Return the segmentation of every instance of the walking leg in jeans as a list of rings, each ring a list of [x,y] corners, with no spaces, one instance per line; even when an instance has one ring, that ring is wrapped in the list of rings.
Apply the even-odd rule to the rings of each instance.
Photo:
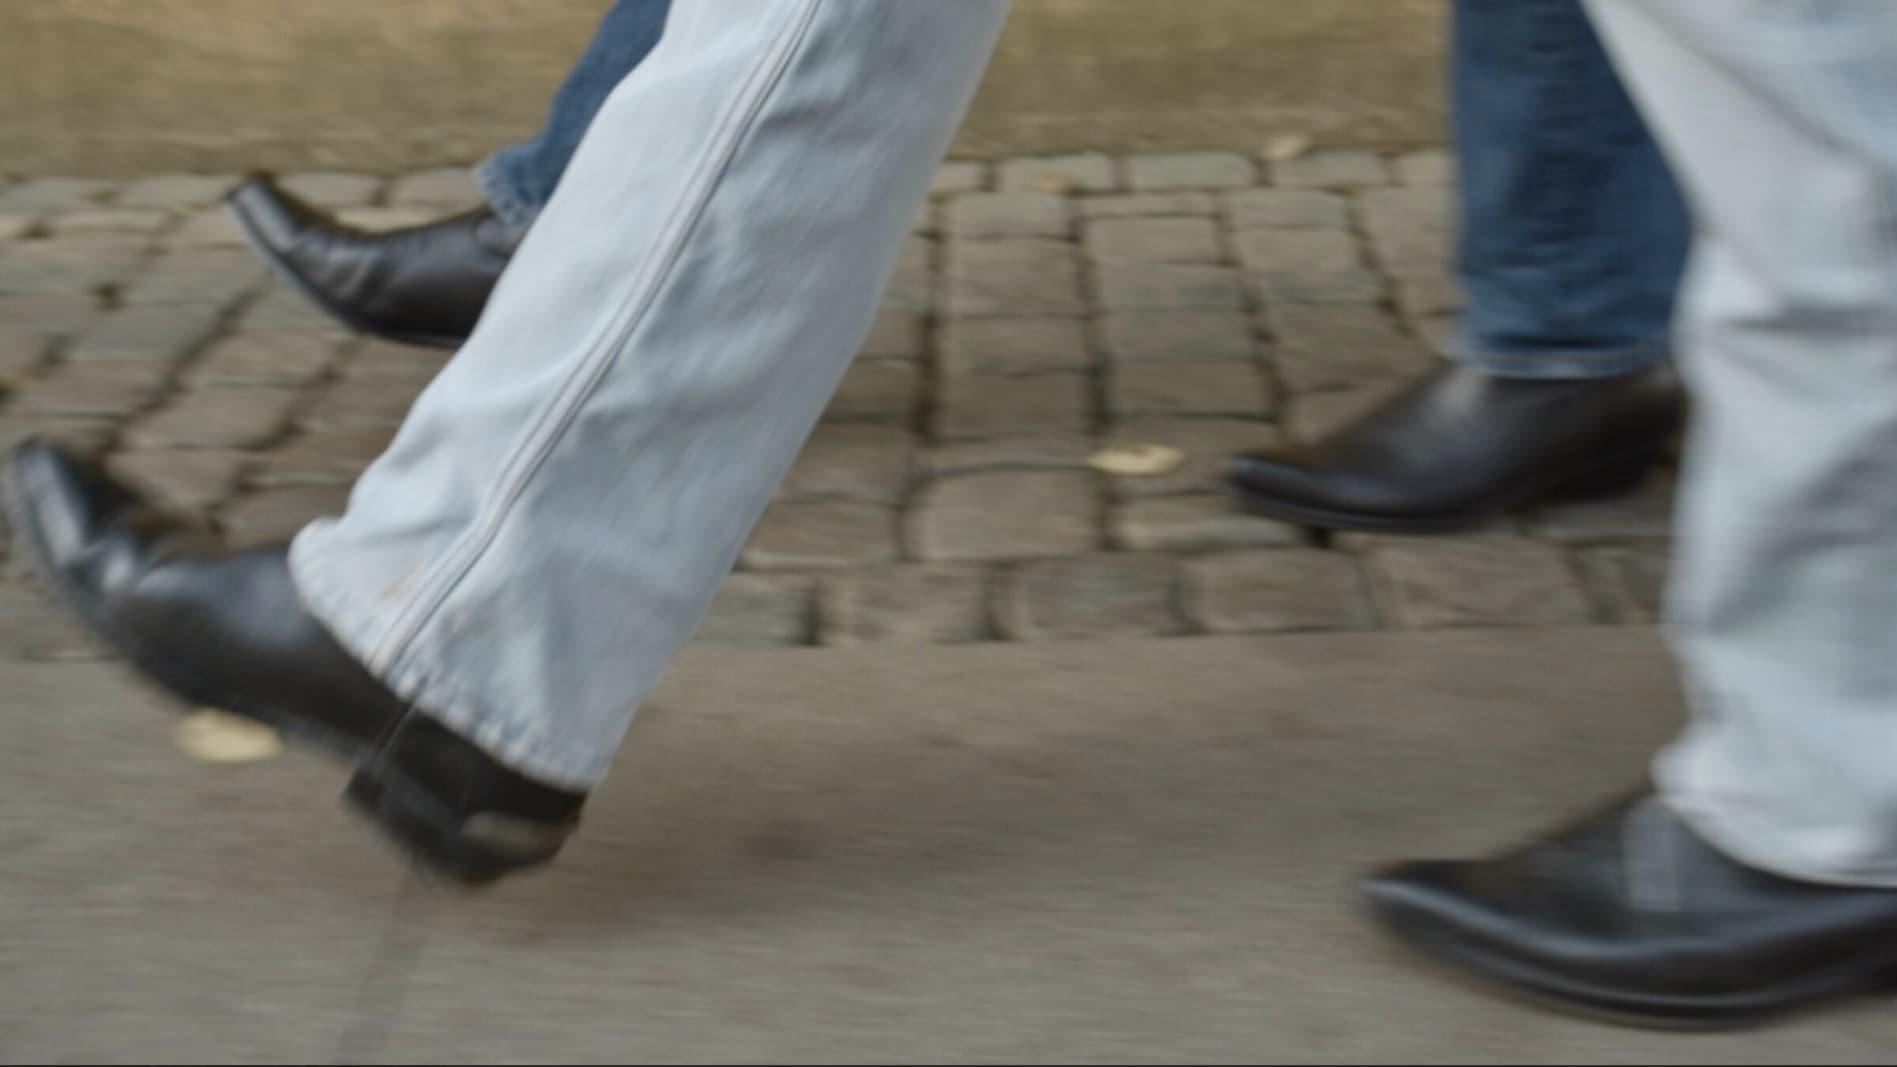
[[[1606,493],[1633,486],[1668,449],[1682,417],[1679,390],[1669,368],[1667,335],[1688,236],[1687,216],[1674,182],[1577,0],[1457,0],[1451,69],[1462,222],[1458,270],[1468,305],[1448,363],[1360,418],[1313,443],[1237,457],[1230,472],[1234,488],[1250,508],[1276,517],[1320,527],[1398,531],[1466,526],[1553,496]]]
[[[1671,604],[1675,640],[1693,715],[1688,730],[1655,764],[1654,788],[1524,847],[1483,862],[1414,864],[1372,881],[1372,897],[1400,934],[1459,963],[1565,1003],[1665,1024],[1735,1024],[1819,997],[1870,988],[1897,971],[1897,324],[1897,5],[1881,0],[1722,5],[1696,0],[1593,0],[1592,9],[1688,187],[1700,224],[1680,325],[1680,363],[1695,400]]]
[[[469,334],[521,238],[553,194],[587,128],[611,92],[656,46],[664,29],[671,0],[616,0],[555,96],[544,125],[533,138],[495,151],[474,170],[485,206],[436,222],[378,233],[364,232],[341,224],[280,188],[268,175],[247,179],[230,197],[229,208],[251,245],[279,274],[330,313],[357,330],[406,342],[458,347]]]
[[[659,49],[610,97],[471,339],[419,400],[390,448],[357,483],[344,516],[306,528],[293,545],[231,555],[192,541],[99,471],[46,444],[26,444],[8,462],[7,498],[18,545],[84,620],[144,672],[188,701],[243,713],[341,752],[358,767],[349,794],[382,828],[446,874],[475,882],[550,859],[571,830],[586,792],[603,777],[638,704],[691,632],[867,333],[917,205],[969,102],[1008,11],[1006,1],[773,0],[736,20],[720,0],[679,0]]]

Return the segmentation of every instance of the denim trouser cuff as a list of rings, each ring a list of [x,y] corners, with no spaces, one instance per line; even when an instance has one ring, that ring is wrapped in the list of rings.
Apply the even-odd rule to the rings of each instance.
[[[1482,344],[1471,336],[1467,330],[1458,330],[1451,342],[1447,354],[1452,360],[1499,377],[1545,380],[1607,378],[1633,374],[1666,362],[1671,354],[1671,336],[1663,335],[1629,345],[1610,348],[1574,348],[1528,351],[1500,349]]]

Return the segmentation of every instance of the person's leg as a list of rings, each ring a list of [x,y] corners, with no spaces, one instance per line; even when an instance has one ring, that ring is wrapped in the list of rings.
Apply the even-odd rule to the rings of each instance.
[[[1561,493],[1603,492],[1634,484],[1663,452],[1679,422],[1678,396],[1665,361],[1669,321],[1688,236],[1686,213],[1670,172],[1631,103],[1578,0],[1458,0],[1455,6],[1451,78],[1462,224],[1458,268],[1468,305],[1450,355],[1454,360],[1351,424],[1311,445],[1239,457],[1231,472],[1242,499],[1258,511],[1295,521],[1340,528],[1429,529],[1468,524]]]
[[[1702,225],[1678,335],[1697,410],[1682,498],[1672,617],[1693,714],[1692,726],[1656,764],[1657,792],[1489,863],[1423,865],[1398,871],[1372,887],[1396,928],[1439,952],[1561,999],[1662,1020],[1738,1021],[1812,997],[1861,987],[1897,966],[1897,438],[1897,6],[1881,0],[1715,5],[1698,0],[1592,0],[1603,29],[1686,181]]]
[[[387,831],[457,877],[481,879],[549,858],[565,838],[584,792],[603,776],[639,702],[690,634],[867,332],[915,211],[972,95],[1005,18],[1007,0],[773,0],[736,18],[723,0],[679,2],[661,46],[609,99],[470,341],[417,402],[392,445],[357,484],[344,517],[307,528],[292,546],[227,556],[178,540],[124,489],[45,445],[27,446],[9,463],[7,502],[22,549],[91,626],[177,694],[325,740],[362,762],[350,791]]]
[[[544,125],[533,138],[494,153],[476,169],[476,179],[488,206],[438,221],[374,234],[351,228],[298,200],[265,174],[249,177],[229,198],[230,210],[251,244],[278,274],[330,314],[357,330],[404,342],[456,348],[466,340],[520,240],[558,184],[579,141],[610,92],[648,55],[661,37],[671,0],[616,0],[556,95]]]
[[[501,219],[524,231],[552,196],[584,134],[610,93],[652,50],[661,38],[671,0],[616,0],[555,95],[543,126],[532,138],[498,150],[476,167],[475,178],[489,206]]]

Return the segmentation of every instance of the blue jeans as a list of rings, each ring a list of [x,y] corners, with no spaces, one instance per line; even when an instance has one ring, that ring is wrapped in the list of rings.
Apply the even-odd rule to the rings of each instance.
[[[1602,377],[1634,372],[1665,359],[1674,304],[1690,236],[1689,217],[1673,177],[1597,37],[1580,0],[1456,0],[1452,73],[1463,226],[1458,268],[1468,302],[1453,356],[1489,372],[1510,377]]]
[[[661,37],[671,0],[617,0],[600,24],[584,52],[554,97],[545,125],[532,139],[500,149],[475,168],[476,182],[492,210],[504,220],[523,229],[532,223],[553,193],[584,134],[612,90],[650,53]]]

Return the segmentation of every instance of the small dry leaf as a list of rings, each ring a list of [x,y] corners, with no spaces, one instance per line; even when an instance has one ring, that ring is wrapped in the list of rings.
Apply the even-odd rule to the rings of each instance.
[[[1272,162],[1283,162],[1297,158],[1307,153],[1313,145],[1313,138],[1306,134],[1293,133],[1275,136],[1268,141],[1264,150],[1265,159]]]
[[[1184,452],[1174,447],[1156,444],[1131,444],[1106,448],[1094,454],[1089,463],[1096,469],[1112,475],[1151,477],[1167,474],[1177,469],[1185,462],[1186,456]]]
[[[1041,192],[1064,195],[1072,192],[1076,187],[1076,182],[1072,177],[1055,172],[1042,172],[1035,176],[1032,182],[1033,189]]]
[[[250,719],[220,710],[206,708],[188,716],[177,727],[174,738],[179,749],[192,758],[202,762],[218,764],[233,764],[263,761],[280,755],[283,748],[280,735],[275,729]]]

